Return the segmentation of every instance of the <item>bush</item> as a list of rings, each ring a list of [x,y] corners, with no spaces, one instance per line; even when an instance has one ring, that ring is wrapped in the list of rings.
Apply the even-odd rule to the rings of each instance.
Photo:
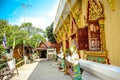
[[[4,49],[3,45],[0,45],[0,59],[1,57],[2,56],[4,51],[5,51],[5,47]]]
[[[66,49],[66,53],[70,53],[70,49]]]

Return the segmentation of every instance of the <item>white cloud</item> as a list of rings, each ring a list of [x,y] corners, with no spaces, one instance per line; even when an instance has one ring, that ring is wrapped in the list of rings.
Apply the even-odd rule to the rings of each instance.
[[[25,17],[25,22],[31,22],[35,28],[36,27],[43,29],[44,30],[45,30],[47,26],[51,25],[51,24],[54,20],[57,10],[59,0],[56,0],[56,4],[49,10],[45,10],[44,15],[40,16],[42,15],[40,15],[36,17],[35,18],[33,14],[33,16]],[[18,18],[13,20],[14,19],[10,20],[10,24],[15,25],[15,24],[20,25],[23,23],[24,23],[24,17],[22,16]],[[39,10],[38,13],[35,14],[39,14]]]
[[[56,0],[56,3],[51,10],[47,11],[49,12],[48,16],[52,24],[53,20],[54,21],[58,7],[59,0]]]
[[[25,22],[31,22],[35,28],[36,27],[46,30],[44,29],[48,26],[46,22],[47,22],[46,18],[44,17],[25,17]],[[15,19],[14,23],[13,21],[11,22],[10,23],[10,24],[15,25],[15,24],[20,25],[23,23],[24,23],[24,17],[19,17],[21,18]]]

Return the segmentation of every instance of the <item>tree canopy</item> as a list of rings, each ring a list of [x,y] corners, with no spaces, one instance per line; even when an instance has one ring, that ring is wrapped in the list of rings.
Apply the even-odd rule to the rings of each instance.
[[[53,30],[53,22],[51,25],[46,28],[46,33],[49,41],[53,43],[56,43],[56,41],[54,37]]]
[[[33,48],[37,47],[37,46],[40,40],[41,41],[45,41],[45,39],[43,35],[40,35],[44,32],[43,30],[39,28],[33,27],[32,23],[29,23],[31,22],[21,24],[21,26],[15,25],[11,25],[7,22],[9,21],[4,20],[0,20],[0,51],[2,51],[4,50],[4,48],[2,44],[3,33],[4,35],[5,33],[6,39],[6,43],[8,48],[12,48],[14,40],[15,38],[15,46],[17,46],[23,44],[26,46],[28,45]],[[0,53],[1,55],[1,52]]]
[[[24,45],[29,45],[33,48],[35,48],[37,45],[39,41],[45,41],[45,38],[40,34],[43,33],[43,30],[39,28],[34,27],[33,28],[32,23],[28,22],[29,23],[24,23],[20,26],[21,30],[25,32],[26,33],[22,36],[25,36],[24,41]]]

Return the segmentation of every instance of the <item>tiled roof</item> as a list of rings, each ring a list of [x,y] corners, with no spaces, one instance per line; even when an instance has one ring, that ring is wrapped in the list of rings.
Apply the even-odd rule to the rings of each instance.
[[[40,42],[38,48],[55,48],[56,46],[56,44],[54,43],[52,43],[48,41],[46,42]]]
[[[46,45],[50,48],[55,48],[56,46],[56,44],[54,43],[49,42],[45,42]]]

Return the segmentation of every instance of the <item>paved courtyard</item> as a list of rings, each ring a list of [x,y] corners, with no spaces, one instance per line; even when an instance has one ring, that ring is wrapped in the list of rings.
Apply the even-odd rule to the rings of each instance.
[[[21,75],[17,76],[19,75],[15,75],[12,79],[11,77],[11,80],[72,80],[72,78],[68,75],[64,75],[64,73],[59,71],[58,69],[58,65],[53,61],[45,60],[47,59],[43,59],[41,60],[37,60],[35,63],[27,64],[23,66],[18,69],[19,70],[19,74]]]
[[[36,67],[32,73],[29,77],[28,80],[72,80],[70,76],[66,75],[64,75],[64,73],[59,71],[58,68],[58,67],[53,61],[41,60]]]

